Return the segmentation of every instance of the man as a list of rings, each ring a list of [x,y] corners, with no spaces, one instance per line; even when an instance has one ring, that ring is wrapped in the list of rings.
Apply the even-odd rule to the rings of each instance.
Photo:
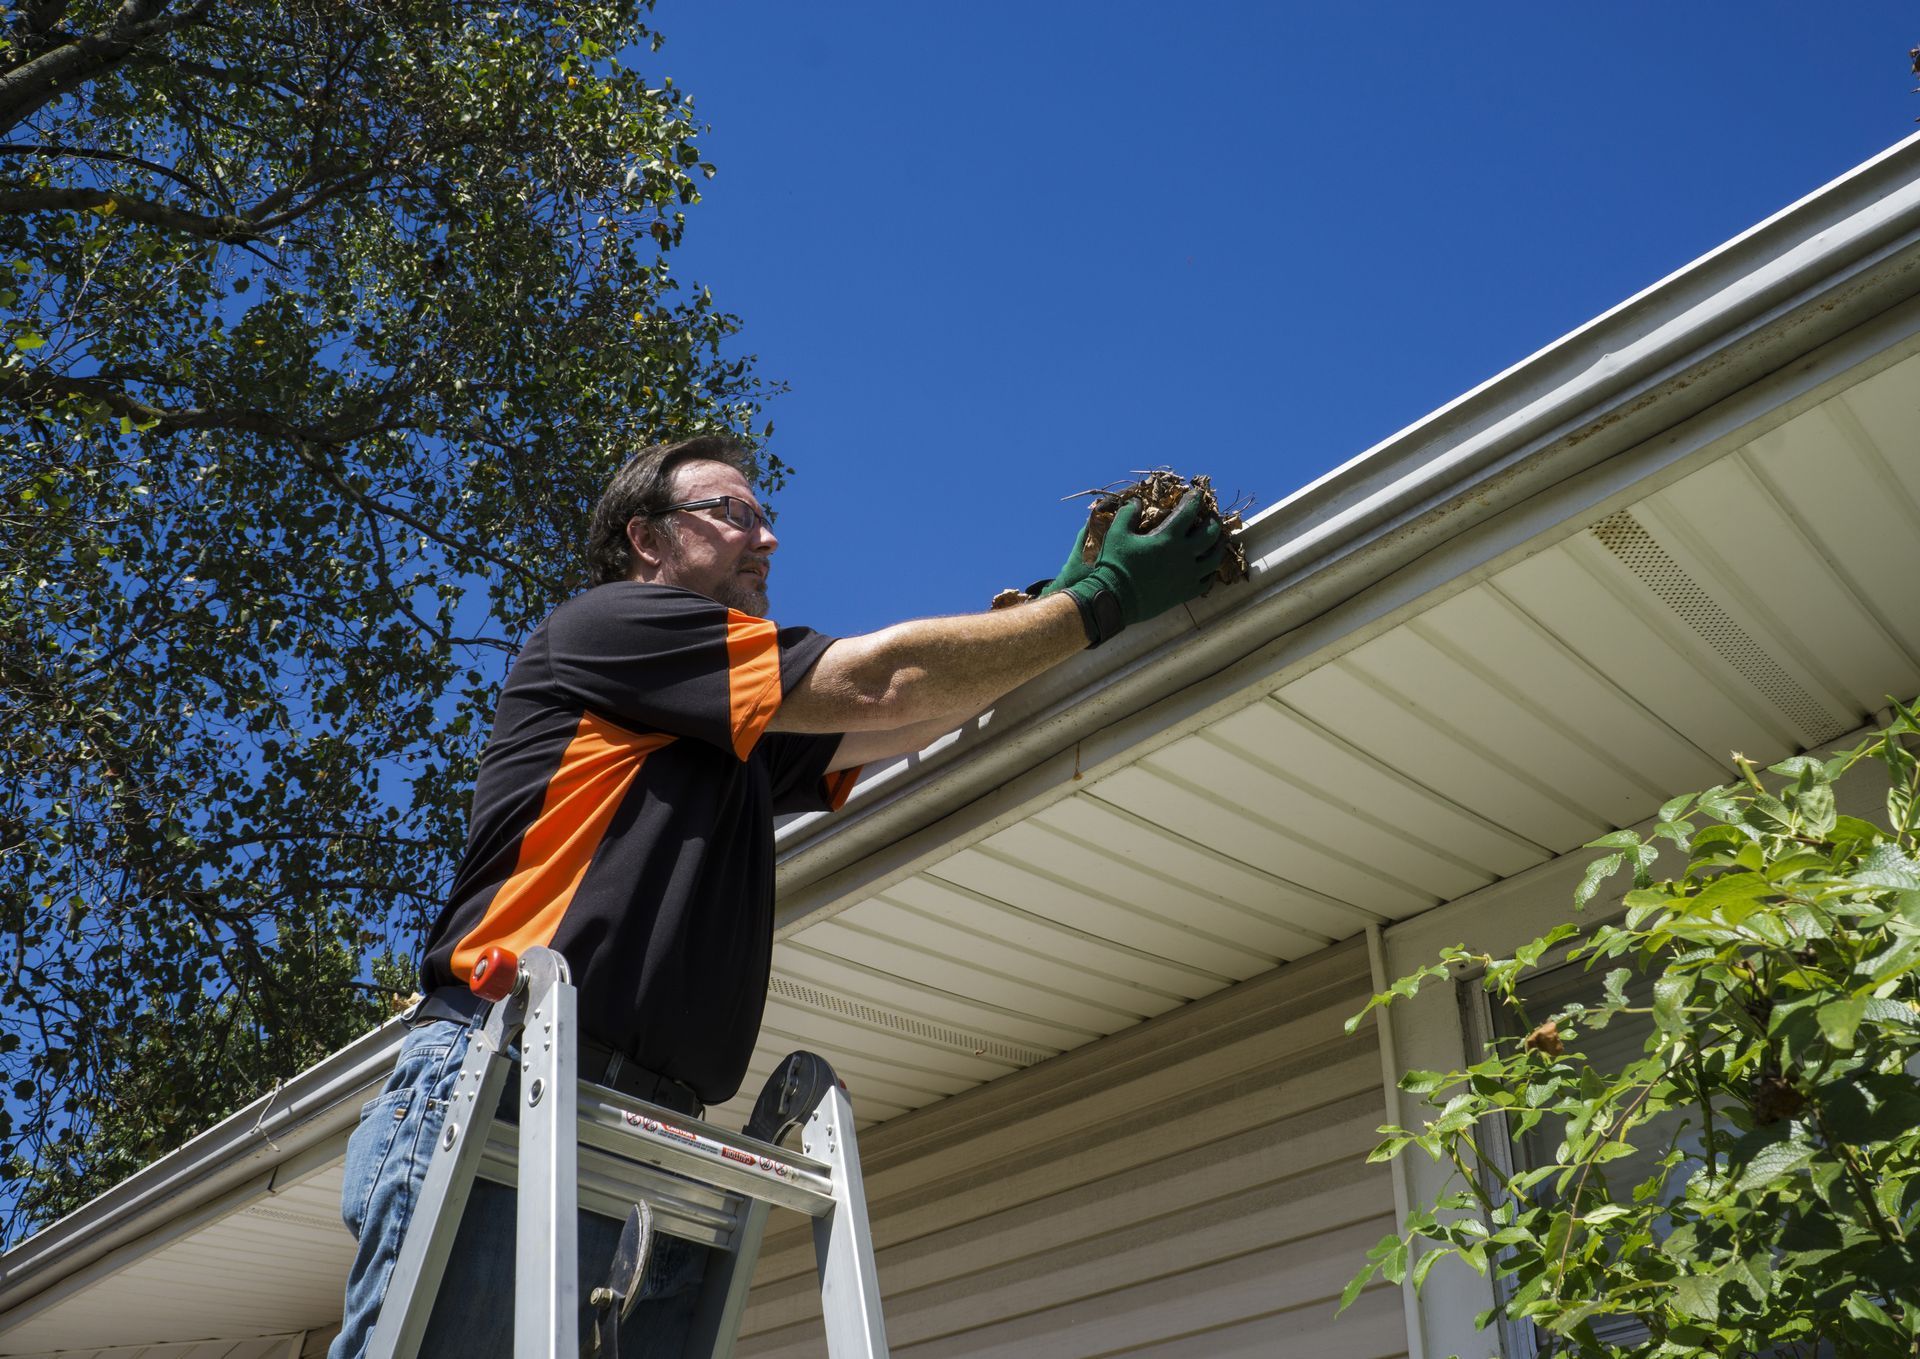
[[[1077,551],[1037,601],[980,615],[919,620],[844,640],[766,620],[769,562],[779,542],[750,488],[743,446],[707,435],[642,451],[616,475],[593,515],[588,549],[598,586],[560,606],[528,639],[509,675],[476,783],[467,848],[447,905],[427,939],[422,990],[393,1078],[363,1112],[346,1157],[343,1216],[359,1243],[334,1359],[358,1357],[369,1339],[480,1006],[467,989],[475,960],[489,947],[553,946],[566,957],[579,995],[582,1076],[694,1116],[737,1091],[758,1033],[771,961],[774,815],[839,807],[864,763],[920,749],[1030,678],[1116,631],[1202,594],[1221,558],[1220,530],[1188,503],[1149,535],[1132,530],[1137,504],[1121,507],[1091,565]],[[423,1354],[504,1355],[510,1342],[498,1301],[512,1296],[512,1194],[480,1181],[457,1237]],[[678,1356],[705,1258],[700,1249],[667,1237],[658,1244],[641,1297],[619,1338],[622,1351]],[[587,1279],[599,1277],[612,1253],[619,1224],[583,1214],[580,1261]]]

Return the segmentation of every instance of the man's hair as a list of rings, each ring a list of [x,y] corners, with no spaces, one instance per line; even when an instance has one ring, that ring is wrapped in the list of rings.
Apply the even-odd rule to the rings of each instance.
[[[589,530],[588,565],[594,585],[629,579],[635,562],[625,528],[632,518],[657,515],[673,502],[674,471],[682,464],[694,461],[711,461],[731,466],[751,482],[753,471],[752,452],[744,442],[730,435],[708,434],[648,447],[627,461],[611,480],[593,512]],[[674,532],[671,518],[660,520],[657,526],[671,540]]]

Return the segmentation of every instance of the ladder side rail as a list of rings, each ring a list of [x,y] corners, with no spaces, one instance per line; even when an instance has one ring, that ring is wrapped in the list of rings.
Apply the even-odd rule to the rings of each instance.
[[[577,995],[560,954],[543,948],[529,950],[522,963],[528,974],[527,1018],[521,1041],[522,1074],[520,1100],[519,1179],[517,1194],[514,1359],[579,1359],[579,1325],[577,1083]]]
[[[804,1125],[802,1145],[806,1153],[829,1164],[834,1193],[833,1212],[814,1221],[813,1230],[829,1359],[887,1359],[888,1354],[872,1240],[850,1102],[844,1089],[835,1082]]]
[[[507,1035],[519,1027],[518,999],[494,1006],[484,1027],[473,1032],[416,1206],[404,1236],[367,1352],[368,1359],[413,1359],[423,1339],[445,1269],[512,1063],[506,1055]]]
[[[711,1253],[684,1352],[684,1359],[731,1359],[753,1278],[771,1207],[765,1200],[750,1203],[731,1248]]]

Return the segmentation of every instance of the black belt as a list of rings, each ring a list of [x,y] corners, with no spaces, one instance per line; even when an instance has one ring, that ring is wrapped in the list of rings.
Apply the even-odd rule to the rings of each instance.
[[[624,1054],[584,1037],[579,1045],[579,1078],[700,1119],[705,1107],[691,1087],[643,1067]],[[481,1023],[492,1004],[463,987],[441,987],[429,993],[416,1003],[406,1017],[409,1025],[426,1020],[446,1020],[470,1026]]]
[[[704,1105],[693,1090],[682,1083],[642,1067],[624,1054],[588,1039],[583,1039],[579,1045],[579,1066],[582,1079],[676,1111],[694,1118],[704,1117]]]
[[[418,1000],[405,1015],[405,1021],[410,1027],[419,1022],[430,1020],[447,1020],[471,1026],[481,1022],[492,1004],[464,987],[449,986],[438,988]]]

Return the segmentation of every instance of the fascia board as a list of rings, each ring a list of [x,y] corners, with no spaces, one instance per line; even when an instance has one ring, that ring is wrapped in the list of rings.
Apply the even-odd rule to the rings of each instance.
[[[396,1021],[387,1023],[287,1081],[125,1181],[0,1255],[0,1334],[19,1318],[21,1305],[91,1265],[252,1182],[256,1191],[224,1205],[229,1211],[273,1192],[275,1170],[353,1127],[361,1102],[381,1085],[393,1067],[404,1029]]]
[[[1284,633],[1360,596],[1441,545],[1681,425],[1920,293],[1920,134],[1915,134],[1258,514],[1244,535],[1254,577],[1083,654],[1010,695],[982,721],[868,777],[840,813],[797,818],[778,833],[779,933],[788,936],[845,904],[827,886],[864,859],[911,837],[1137,712],[1165,702],[1200,677],[1232,668]]]

